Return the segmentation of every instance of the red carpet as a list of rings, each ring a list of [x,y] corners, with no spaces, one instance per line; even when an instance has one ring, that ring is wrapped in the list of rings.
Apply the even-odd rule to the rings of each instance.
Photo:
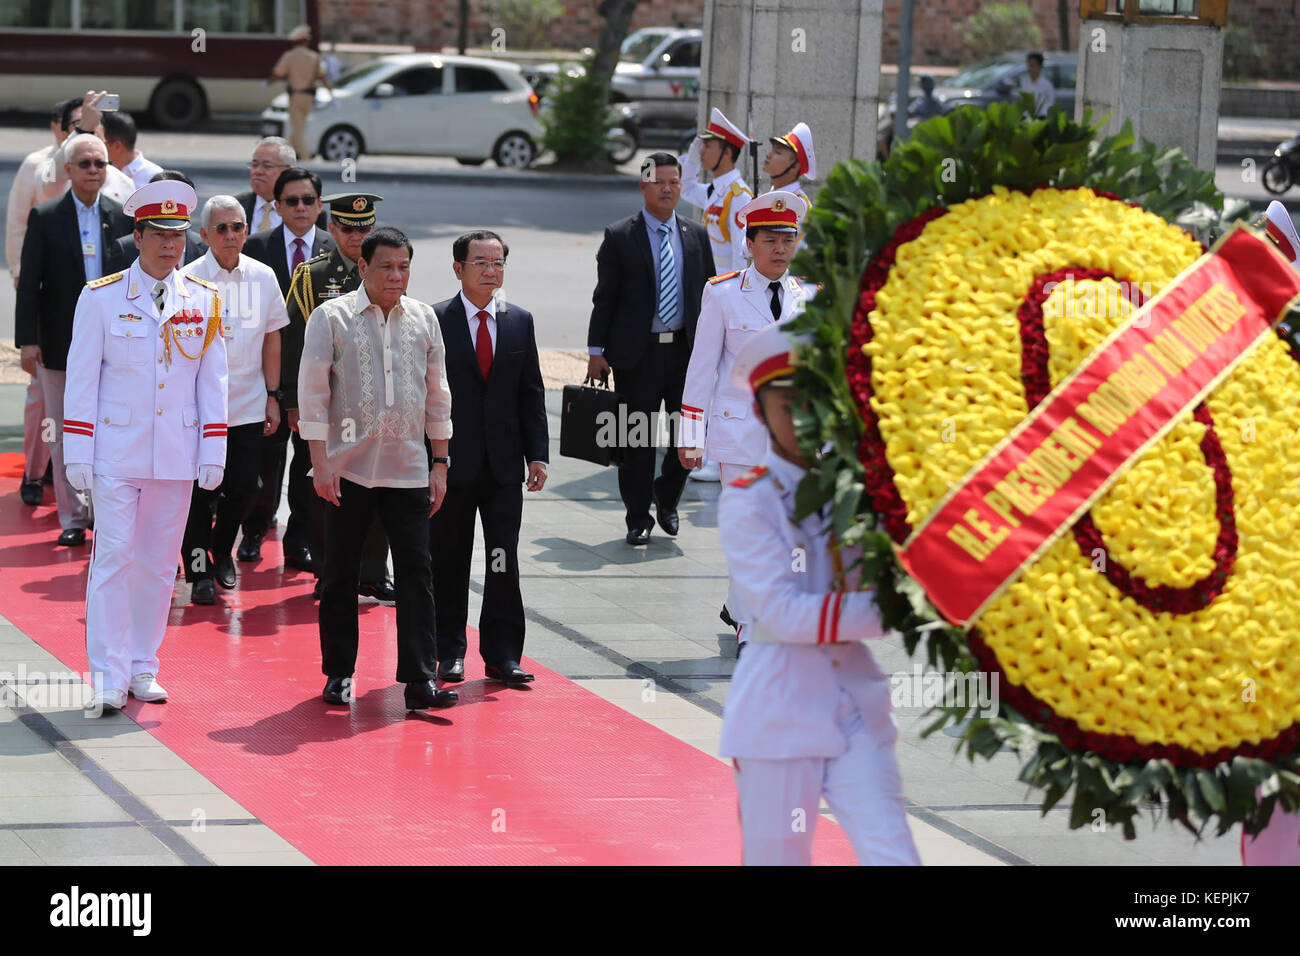
[[[358,698],[351,711],[322,703],[316,616],[309,575],[280,573],[280,543],[268,539],[256,571],[241,563],[239,589],[221,593],[216,607],[190,607],[187,587],[178,581],[159,676],[174,700],[158,706],[131,701],[126,712],[138,723],[310,858],[321,864],[706,864],[735,865],[742,854],[730,768],[530,660],[526,665],[538,681],[525,691],[483,682],[474,639],[457,707],[407,716],[395,675],[395,611],[366,601],[361,606],[361,649],[356,677]],[[71,668],[84,673],[84,586],[89,549],[56,548],[57,518],[48,488],[44,505],[31,510],[18,498],[21,456],[0,456],[0,612]],[[823,821],[817,831],[817,862],[851,865],[853,853],[840,829]]]

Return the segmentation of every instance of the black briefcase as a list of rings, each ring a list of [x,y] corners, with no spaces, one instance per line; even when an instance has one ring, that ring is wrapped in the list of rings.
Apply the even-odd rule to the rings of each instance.
[[[565,385],[562,396],[560,440],[560,454],[605,466],[621,466],[623,456],[619,427],[619,408],[622,403],[622,396],[610,389],[607,378],[602,380],[602,387],[595,387],[589,377],[582,385]]]

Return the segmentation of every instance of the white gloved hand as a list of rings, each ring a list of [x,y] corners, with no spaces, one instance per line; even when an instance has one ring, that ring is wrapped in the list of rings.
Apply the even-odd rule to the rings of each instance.
[[[686,155],[686,162],[697,167],[701,165],[703,139],[697,136],[692,142]]]
[[[66,477],[68,482],[76,491],[85,492],[90,491],[93,483],[93,469],[91,464],[68,464],[65,468]]]
[[[208,465],[200,465],[199,469],[198,482],[200,488],[210,491],[215,489],[222,483],[224,472],[224,468],[220,466]]]

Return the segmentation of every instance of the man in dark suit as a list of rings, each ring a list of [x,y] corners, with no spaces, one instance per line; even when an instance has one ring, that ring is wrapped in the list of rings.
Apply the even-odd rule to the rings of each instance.
[[[430,528],[439,679],[454,682],[463,680],[470,566],[474,542],[476,513],[481,516],[488,559],[479,624],[480,650],[488,678],[516,686],[534,679],[520,667],[525,627],[517,554],[523,502],[521,480],[530,491],[540,491],[546,482],[549,444],[544,395],[532,315],[494,294],[502,285],[508,248],[497,234],[483,230],[463,234],[453,244],[453,269],[462,286],[458,295],[434,305],[445,347],[446,374],[453,401],[447,492],[442,507],[432,516]]]
[[[138,258],[139,252],[133,233],[129,233],[115,241],[109,248],[110,262],[105,274],[125,270]],[[185,248],[181,262],[182,267],[200,258],[207,252],[208,246],[203,241],[197,230],[191,229],[186,232]],[[197,190],[192,180],[181,171],[166,169],[159,172],[150,178],[149,182],[168,180],[184,182],[192,188]]]
[[[705,227],[676,215],[674,211],[681,195],[681,169],[674,155],[655,152],[643,162],[640,187],[645,207],[640,212],[607,226],[597,257],[597,280],[588,332],[589,376],[601,380],[613,369],[614,383],[627,405],[630,421],[644,416],[648,424],[654,422],[662,403],[673,418],[678,417],[705,281],[714,274],[714,259]],[[670,536],[678,531],[677,505],[689,472],[678,462],[676,425],[670,420],[670,441],[659,478],[654,477],[655,453],[653,424],[643,432],[650,437],[643,446],[625,447],[623,464],[619,469],[619,491],[626,509],[627,542],[634,545],[647,545],[654,522],[650,516],[650,503],[654,502],[659,525]]]
[[[291,144],[281,137],[263,137],[256,145],[249,165],[250,190],[236,194],[235,198],[244,208],[250,236],[273,229],[281,224],[281,219],[275,205],[274,185],[281,172],[295,165],[297,161],[296,153]],[[326,230],[328,223],[327,213],[322,209],[315,225]]]
[[[71,189],[61,197],[40,204],[29,212],[16,299],[15,341],[21,352],[22,368],[30,374],[40,372],[46,417],[55,423],[56,439],[51,445],[53,480],[61,527],[58,545],[72,546],[84,545],[90,521],[89,508],[67,481],[63,456],[63,414],[67,363],[76,305],[86,282],[112,273],[105,268],[108,247],[119,235],[132,233],[133,220],[125,215],[121,205],[99,192],[106,178],[107,153],[103,143],[91,134],[79,134],[65,142],[66,169]]]
[[[275,182],[274,191],[276,210],[282,221],[278,227],[249,236],[243,253],[270,266],[275,273],[282,292],[287,298],[294,270],[309,259],[335,249],[335,242],[316,225],[322,186],[318,175],[300,167],[291,167],[281,172]],[[276,433],[264,442],[261,481],[252,509],[243,524],[243,538],[237,552],[238,561],[258,561],[263,536],[273,527],[279,506],[290,430],[285,419]],[[289,495],[290,516],[283,539],[286,565],[305,571],[312,570],[309,547],[308,512],[312,483],[306,474],[310,467],[308,456],[295,454],[290,472]]]

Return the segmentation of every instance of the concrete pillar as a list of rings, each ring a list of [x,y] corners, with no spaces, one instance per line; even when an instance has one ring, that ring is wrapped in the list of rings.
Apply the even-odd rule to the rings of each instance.
[[[698,122],[702,129],[715,105],[760,142],[759,163],[765,155],[768,137],[788,132],[796,122],[805,121],[812,131],[821,181],[838,161],[850,157],[875,158],[884,0],[706,0]],[[768,186],[746,161],[741,170],[757,192]]]
[[[1216,26],[1197,23],[1128,23],[1117,20],[1084,19],[1080,32],[1076,119],[1081,119],[1085,108],[1092,107],[1094,120],[1109,116],[1102,129],[1107,134],[1119,131],[1125,120],[1131,120],[1136,135],[1165,147],[1179,147],[1201,169],[1212,170],[1215,165],[1224,33]]]

